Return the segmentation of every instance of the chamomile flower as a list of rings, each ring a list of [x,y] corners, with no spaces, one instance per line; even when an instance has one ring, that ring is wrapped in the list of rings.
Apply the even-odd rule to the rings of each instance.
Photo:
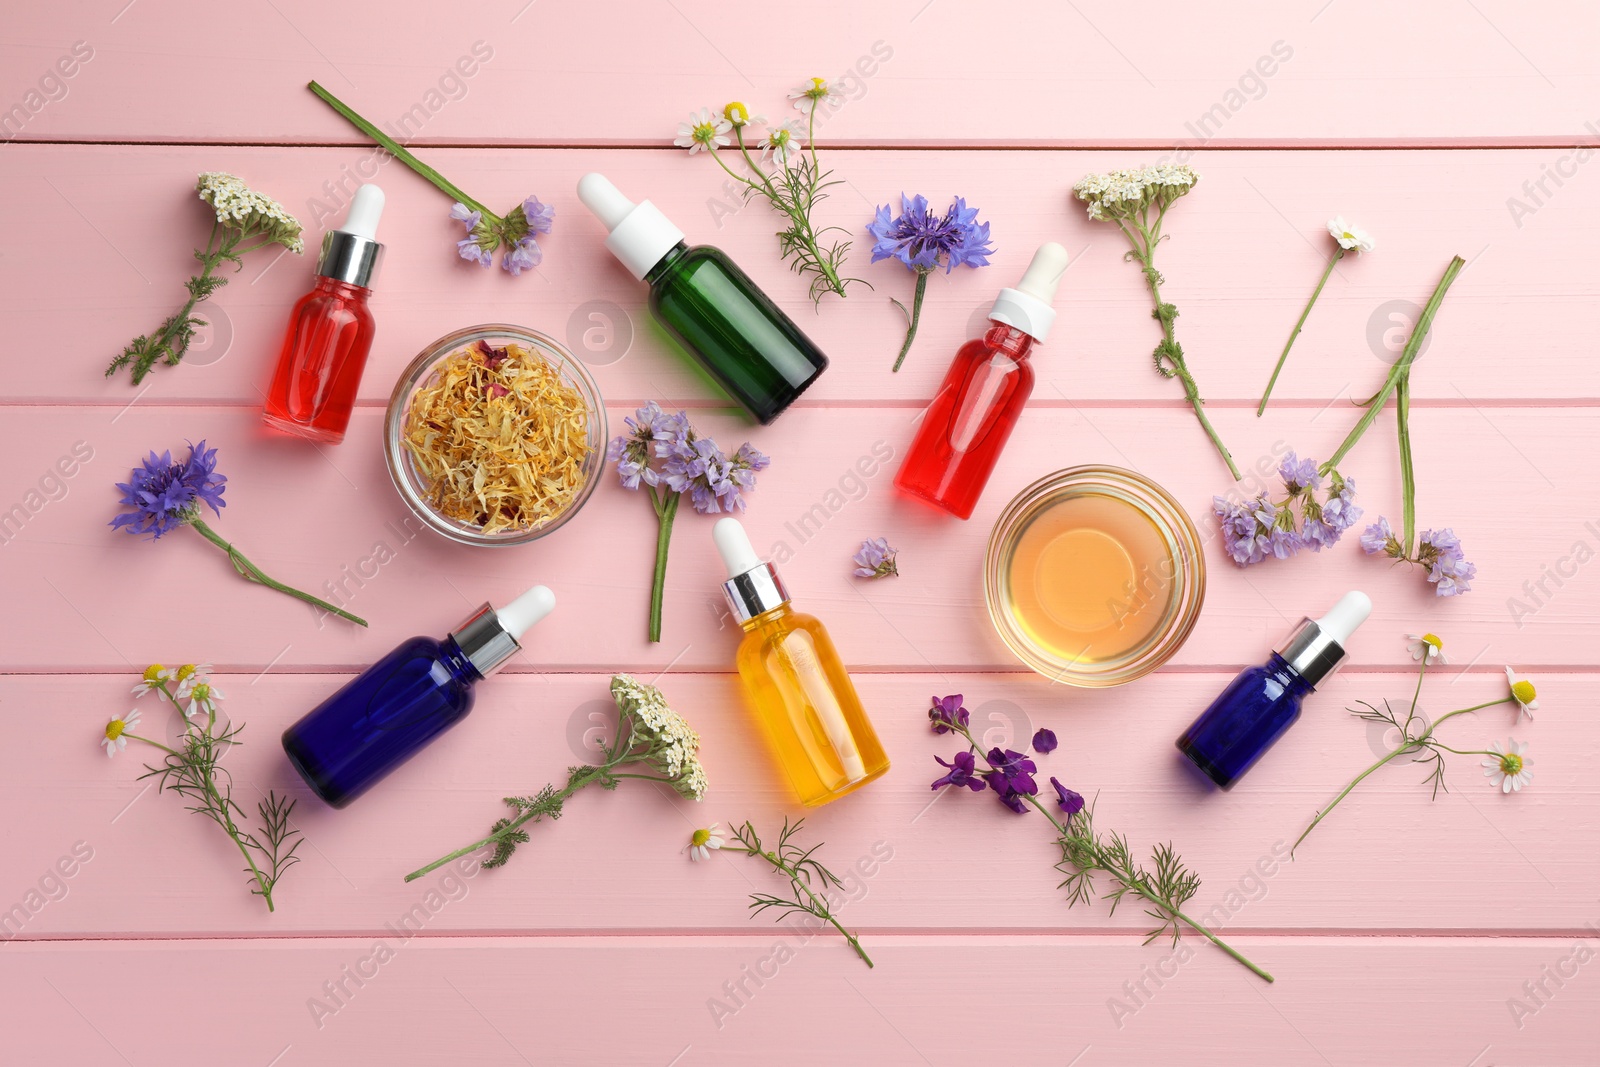
[[[690,839],[690,843],[686,848],[692,861],[708,860],[712,851],[719,850],[724,846],[724,838],[717,833],[720,824],[713,823],[708,827],[694,830]]]
[[[189,720],[201,713],[211,713],[215,711],[216,702],[225,695],[207,680],[193,686],[188,696],[188,701],[183,710],[184,717]]]
[[[1342,215],[1328,221],[1328,230],[1341,249],[1360,253],[1373,251],[1375,247],[1375,240],[1370,234],[1346,223]]]
[[[691,155],[700,151],[712,151],[731,143],[727,136],[733,125],[720,114],[713,114],[709,108],[702,108],[697,112],[692,112],[687,120],[679,123],[678,136],[673,142],[676,146],[688,148]]]
[[[727,104],[722,110],[721,115],[731,126],[737,128],[753,124],[764,125],[768,122],[763,115],[752,115],[745,103],[734,101]]]
[[[1527,746],[1526,742],[1519,744],[1513,739],[1508,739],[1506,748],[1502,749],[1498,742],[1491,742],[1489,748],[1491,755],[1482,760],[1485,776],[1491,778],[1491,783],[1505,793],[1519,791],[1531,782],[1531,772],[1527,769],[1531,762],[1524,756]]]
[[[1436,663],[1448,664],[1448,660],[1442,652],[1442,639],[1431,633],[1405,635],[1409,642],[1407,647],[1414,661],[1426,660],[1427,666]]]
[[[158,663],[148,666],[141,676],[140,681],[130,691],[137,697],[141,696],[148,692],[155,691],[164,701],[166,697],[164,686],[174,678],[176,672]]]
[[[1505,670],[1512,697],[1518,708],[1518,721],[1524,713],[1529,720],[1533,720],[1533,711],[1538,709],[1538,704],[1536,688],[1530,680],[1518,677],[1508,665]]]
[[[137,709],[133,709],[123,716],[111,719],[106,725],[101,742],[106,750],[108,757],[113,757],[117,752],[126,748],[128,739],[126,732],[140,722],[140,714]]]
[[[769,158],[778,166],[784,167],[803,149],[803,139],[800,119],[791,119],[777,126],[769,128],[759,142],[759,146],[763,151],[764,157]]]
[[[813,115],[818,106],[833,100],[843,99],[843,83],[838,81],[830,82],[825,78],[815,77],[788,94],[788,98],[793,101],[794,108],[808,115]]]
[[[184,664],[172,672],[172,680],[177,683],[173,693],[178,700],[183,700],[198,685],[208,681],[211,664]]]

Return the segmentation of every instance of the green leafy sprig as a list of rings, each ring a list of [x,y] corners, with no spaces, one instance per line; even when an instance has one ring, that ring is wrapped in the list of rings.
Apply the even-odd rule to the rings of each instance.
[[[623,779],[636,779],[666,784],[688,799],[702,800],[707,782],[698,758],[699,736],[669,707],[659,689],[621,674],[612,677],[610,690],[619,710],[618,731],[604,749],[600,763],[570,767],[564,787],[546,786],[535,794],[502,798],[512,813],[496,821],[487,835],[405,876],[405,881],[411,882],[454,860],[485,848],[493,850],[482,866],[487,868],[504,867],[519,845],[531,840],[524,827],[544,819],[559,819],[567,799],[592,784],[613,791]],[[654,774],[619,769],[637,765]]]
[[[843,881],[813,856],[822,843],[803,848],[792,841],[804,824],[804,818],[791,823],[786,818],[774,848],[766,849],[753,825],[749,820],[733,829],[732,834],[738,845],[726,844],[720,850],[743,853],[764,860],[773,871],[788,878],[788,897],[758,892],[751,894],[752,916],[775,908],[775,921],[781,921],[786,915],[798,913],[812,916],[834,927],[869,968],[875,966],[856,936],[841,924],[826,898],[829,891],[843,887]]]

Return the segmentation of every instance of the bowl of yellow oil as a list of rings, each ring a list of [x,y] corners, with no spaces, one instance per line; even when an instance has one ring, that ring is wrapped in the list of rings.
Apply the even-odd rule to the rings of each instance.
[[[1025,489],[1005,508],[991,535],[985,558],[985,599],[991,619],[1002,640],[1028,667],[1053,680],[1082,687],[1113,687],[1145,675],[1170,659],[1191,633],[1204,599],[1205,569],[1201,542],[1192,521],[1168,492],[1140,474],[1112,466],[1081,466],[1053,473]]]

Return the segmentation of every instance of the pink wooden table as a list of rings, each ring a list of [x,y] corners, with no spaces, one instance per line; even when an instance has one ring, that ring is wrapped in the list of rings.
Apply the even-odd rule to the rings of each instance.
[[[1118,5],[902,0],[880,5],[557,4],[515,0],[467,6],[68,0],[9,12],[0,105],[19,104],[0,150],[0,312],[6,325],[0,509],[23,508],[0,545],[0,711],[5,727],[0,907],[16,905],[0,956],[4,1064],[877,1063],[1578,1065],[1600,1063],[1600,884],[1597,692],[1600,374],[1590,337],[1600,274],[1594,255],[1600,20],[1591,5],[1470,0]],[[570,529],[526,549],[488,553],[402,533],[377,434],[393,377],[424,343],[459,326],[498,319],[578,335],[594,310],[632,338],[587,350],[615,423],[647,398],[686,408],[725,445],[750,440],[774,457],[747,517],[759,547],[790,541],[789,583],[834,632],[896,764],[886,780],[808,820],[838,868],[872,856],[843,911],[879,964],[869,973],[835,937],[805,943],[745,911],[764,875],[741,857],[690,867],[678,850],[692,825],[792,812],[739,707],[705,519],[678,523],[663,644],[642,640],[651,529],[643,502],[606,483]],[[1173,386],[1151,374],[1149,304],[1113,233],[1088,222],[1066,192],[1079,175],[1183,151],[1205,177],[1173,217],[1160,262],[1214,420],[1244,464],[1284,443],[1324,457],[1383,373],[1394,301],[1423,301],[1452,253],[1468,258],[1414,378],[1420,515],[1463,534],[1481,574],[1470,596],[1445,602],[1355,548],[1239,573],[1210,546],[1211,586],[1198,630],[1163,671],[1119,691],[1064,691],[1020,669],[988,627],[977,574],[989,526],[1013,493],[1050,469],[1097,461],[1137,468],[1170,488],[1201,524],[1226,479]],[[171,311],[206,219],[189,189],[198,170],[235,171],[310,222],[317,198],[370,150],[302,86],[313,77],[379,121],[412,116],[416,149],[491,206],[536,192],[559,213],[543,269],[519,280],[452,260],[445,200],[416,176],[390,166],[378,339],[348,442],[321,449],[263,436],[257,412],[288,304],[308,285],[307,263],[258,257],[213,302],[218,325],[184,367],[158,371],[142,391],[99,376],[107,357]],[[776,115],[786,88],[813,74],[849,78],[851,101],[825,128],[827,158],[844,180],[823,216],[853,230],[903,190],[968,197],[995,226],[995,267],[934,280],[921,337],[903,373],[889,375],[908,275],[853,260],[880,289],[813,311],[776,255],[766,207],[728,212],[716,167],[666,146],[683,113],[735,97]],[[778,425],[751,431],[667,348],[572,189],[593,168],[734,255],[831,354],[834,367]],[[288,768],[274,739],[283,727],[403,636],[444,631],[482,598],[502,599],[536,580],[556,586],[562,606],[464,725],[346,812],[322,808]],[[1204,878],[1198,909],[1279,979],[1268,987],[1195,938],[1187,961],[1141,939],[1141,915],[1064,906],[1043,827],[979,797],[928,804],[938,742],[922,716],[930,693],[962,692],[989,739],[1017,743],[1045,724],[1064,740],[1048,764],[1140,845],[1171,838]],[[1046,238],[1074,253],[1033,401],[976,516],[954,524],[897,499],[889,484],[916,415],[975,319]],[[241,787],[292,791],[306,843],[271,916],[242,888],[224,839],[94,744],[145,663],[209,659],[249,740],[230,765]],[[635,789],[582,795],[504,871],[403,885],[402,873],[485,828],[504,794],[538,788],[572,761],[613,670],[653,676],[702,733],[713,793],[702,808]],[[1454,659],[1424,703],[1437,711],[1500,695],[1504,663],[1539,680],[1540,721],[1521,728],[1539,775],[1528,793],[1501,797],[1461,758],[1436,803],[1405,767],[1372,778],[1290,865],[1272,857],[1381,742],[1340,709],[1410,690],[1405,630],[1441,632]],[[1230,794],[1203,794],[1175,761],[1171,739],[1238,668],[1349,587],[1367,588],[1377,606],[1344,671],[1267,761]],[[240,581],[193,537],[148,545],[108,530],[118,481],[143,452],[203,437],[220,447],[231,503],[221,524],[271,573],[311,589],[365,571],[350,605],[374,623],[360,633]],[[1380,249],[1337,270],[1262,421],[1254,398],[1328,251],[1323,221],[1339,212],[1375,232]],[[1347,464],[1371,513],[1399,510],[1393,425],[1387,415]],[[900,548],[903,578],[865,585],[846,577],[855,544],[883,533]],[[1461,732],[1477,744],[1509,732],[1503,706]],[[395,954],[359,986],[348,979],[383,939]],[[858,483],[849,474],[876,447],[897,459]],[[1519,619],[1509,602],[1543,579],[1538,611]],[[489,54],[469,80],[445,76],[475,46]],[[76,448],[91,455],[68,480],[49,475]],[[803,544],[785,531],[823,504]],[[798,950],[770,975],[780,937]],[[421,906],[415,937],[390,931]]]

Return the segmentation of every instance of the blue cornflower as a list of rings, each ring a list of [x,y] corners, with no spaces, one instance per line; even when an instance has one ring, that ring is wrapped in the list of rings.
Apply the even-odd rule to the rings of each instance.
[[[216,448],[208,449],[204,440],[197,445],[191,444],[189,457],[182,463],[175,462],[169,450],[158,456],[152,450],[140,468],[133,469],[129,483],[116,483],[123,492],[122,504],[134,510],[115,517],[110,524],[113,528],[124,528],[132,534],[149,534],[153,539],[194,520],[202,503],[220,515],[227,478],[216,472]]]
[[[985,267],[994,251],[990,244],[990,225],[977,221],[978,209],[969,207],[963,197],[956,197],[942,216],[931,212],[926,198],[920,194],[910,198],[902,194],[902,214],[891,218],[889,205],[879,206],[873,220],[866,228],[875,241],[872,252],[872,262],[896,258],[917,275],[913,304],[908,316],[907,334],[893,369],[898,372],[915,338],[928,274],[941,267],[947,274],[958,266]],[[893,301],[904,312],[906,308],[897,301]]]

